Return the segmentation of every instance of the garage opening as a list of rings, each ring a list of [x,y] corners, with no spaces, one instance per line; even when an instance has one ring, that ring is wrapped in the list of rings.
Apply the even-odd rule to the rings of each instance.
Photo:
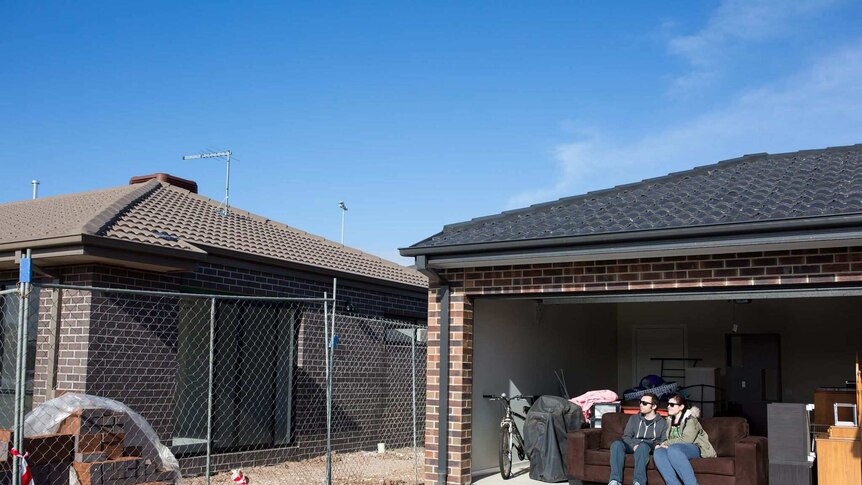
[[[815,403],[815,391],[827,389],[840,393],[843,388],[855,403],[854,388],[845,384],[854,381],[855,358],[862,341],[862,295],[852,291],[824,293],[749,293],[725,294],[521,299],[478,298],[474,301],[472,467],[474,476],[496,472],[501,412],[499,404],[482,399],[482,394],[561,394],[554,371],[563,368],[569,393],[573,397],[590,390],[611,389],[622,397],[623,391],[638,386],[644,375],[661,375],[664,362],[665,380],[678,382],[680,386],[698,384],[686,381],[684,371],[673,371],[674,364],[658,358],[678,359],[682,365],[714,370],[720,405],[709,412],[726,415],[742,415],[749,420],[752,434],[766,435],[766,403],[771,402]]]

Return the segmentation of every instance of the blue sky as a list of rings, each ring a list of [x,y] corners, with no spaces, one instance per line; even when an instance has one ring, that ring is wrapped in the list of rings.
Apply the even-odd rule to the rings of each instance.
[[[231,204],[337,241],[340,236],[339,199],[348,205],[345,244],[409,265],[396,251],[433,234],[447,224],[540,202],[653,177],[749,153],[785,151],[862,143],[862,2],[830,0],[696,2],[85,2],[3,2],[0,7],[5,29],[0,42],[0,139],[4,169],[0,178],[0,203],[29,198],[31,178],[41,179],[40,196],[122,185],[133,175],[166,172],[198,181],[201,193],[218,200],[223,197],[224,163],[215,160],[181,161],[181,155],[214,149],[232,149]]]

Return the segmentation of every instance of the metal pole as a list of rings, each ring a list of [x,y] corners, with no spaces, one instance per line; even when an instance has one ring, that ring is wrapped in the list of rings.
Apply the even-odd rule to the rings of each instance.
[[[324,320],[323,324],[325,336],[325,360],[326,382],[326,409],[327,413],[326,446],[326,466],[325,477],[327,485],[331,485],[331,416],[330,412],[331,406],[331,390],[329,386],[330,372],[329,342],[328,317],[328,302],[324,300]],[[324,296],[325,300],[329,295],[325,291]]]
[[[414,327],[411,343],[412,379],[412,409],[413,431],[413,443],[414,465],[414,479],[418,484],[418,464],[417,441],[417,421],[416,396],[417,392],[416,381],[416,341],[418,334],[418,329]]]
[[[34,199],[38,198],[38,187],[40,183],[38,180],[34,179],[31,181],[32,187],[32,199]]]
[[[229,210],[230,206],[229,199],[229,183],[230,171],[231,151],[229,149],[227,153],[226,184],[225,197],[225,214],[223,215],[228,215]]]
[[[23,328],[25,320],[24,314],[23,294],[26,294],[25,287],[26,283],[22,283],[18,297],[18,324],[16,353],[15,386],[14,390],[15,394],[14,409],[14,426],[13,447],[19,450],[21,449],[21,415],[21,403],[23,400],[22,383],[25,379],[22,370],[22,353],[21,344],[23,337]],[[20,485],[20,459],[15,458],[13,460],[12,485]]]
[[[332,400],[333,398],[332,387],[334,372],[334,354],[335,348],[333,344],[335,337],[335,319],[337,308],[337,278],[333,278],[333,296],[332,298],[331,329],[328,333],[328,347],[331,347],[328,353],[328,372],[327,393],[328,397],[327,402],[327,435],[328,463],[328,479],[327,484],[331,485],[331,442],[332,420]]]
[[[30,284],[26,282],[21,282],[19,293],[18,321],[16,366],[14,424],[14,436],[13,445],[17,450],[22,451],[23,437],[26,384],[26,346],[29,305]],[[20,485],[21,478],[20,474],[21,466],[20,459],[14,459],[13,464],[13,474],[12,481],[13,485]],[[31,257],[31,250],[27,249],[26,254],[27,259]]]
[[[344,242],[344,230],[345,216],[348,209],[345,204],[343,200],[339,202],[338,206],[341,210],[341,243],[343,246]]]
[[[206,484],[210,485],[212,446],[213,401],[214,375],[214,339],[216,315],[216,298],[211,298],[210,324],[209,343],[209,358],[208,381],[207,418],[207,434],[206,469]]]

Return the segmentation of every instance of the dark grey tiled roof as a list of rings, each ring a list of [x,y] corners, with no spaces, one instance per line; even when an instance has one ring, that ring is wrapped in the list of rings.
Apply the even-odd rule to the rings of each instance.
[[[414,249],[497,242],[510,242],[666,229],[811,218],[821,216],[856,214],[862,212],[862,145],[780,154],[762,154],[750,155],[657,178],[520,209],[447,226],[439,233],[410,247]]]

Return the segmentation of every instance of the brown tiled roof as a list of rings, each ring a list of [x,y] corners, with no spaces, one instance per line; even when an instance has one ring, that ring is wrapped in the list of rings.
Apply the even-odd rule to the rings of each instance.
[[[96,233],[108,220],[108,213],[116,214],[127,205],[154,188],[152,184],[119,186],[108,189],[0,204],[0,244],[7,243],[65,236]]]
[[[199,252],[211,247],[302,265],[419,287],[428,286],[427,278],[417,271],[239,209],[231,208],[227,216],[222,215],[217,202],[172,185],[152,180],[147,183],[0,205],[0,243],[86,234],[150,245]]]

